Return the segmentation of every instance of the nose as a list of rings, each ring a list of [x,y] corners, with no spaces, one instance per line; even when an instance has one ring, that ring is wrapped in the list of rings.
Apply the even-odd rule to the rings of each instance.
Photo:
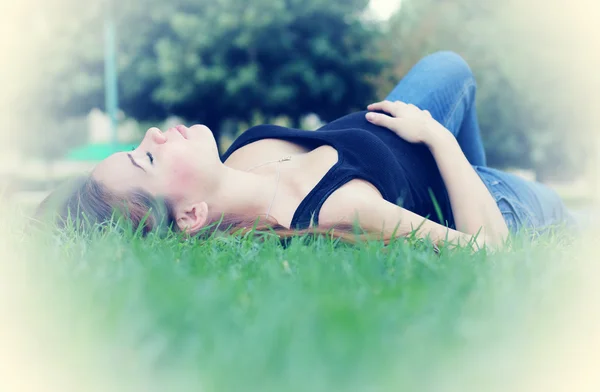
[[[152,127],[147,131],[142,142],[142,143],[147,142],[149,142],[159,144],[164,144],[167,140],[166,136],[157,128],[156,127]]]

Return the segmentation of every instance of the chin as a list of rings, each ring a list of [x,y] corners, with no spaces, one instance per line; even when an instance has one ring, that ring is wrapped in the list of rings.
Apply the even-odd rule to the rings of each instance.
[[[206,125],[196,124],[198,125],[193,125],[190,129],[203,145],[208,146],[213,149],[217,151],[217,144],[214,135],[210,129]]]
[[[204,134],[210,134],[212,138],[212,132],[207,126],[200,124],[196,124],[188,128],[194,132],[196,132]]]

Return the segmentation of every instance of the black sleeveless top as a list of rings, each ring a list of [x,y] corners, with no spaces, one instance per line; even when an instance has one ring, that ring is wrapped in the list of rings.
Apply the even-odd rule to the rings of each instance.
[[[310,226],[311,220],[316,226],[321,207],[327,198],[341,186],[353,179],[362,179],[374,185],[380,192],[384,199],[441,224],[454,228],[454,221],[448,195],[434,158],[426,146],[408,143],[386,128],[375,126],[365,119],[366,112],[359,112],[341,118],[326,125],[315,131],[300,130],[271,125],[260,125],[249,129],[237,138],[222,157],[223,162],[236,150],[255,141],[268,138],[282,139],[313,149],[326,144],[336,149],[338,153],[338,161],[303,200],[295,212],[291,223],[292,228],[303,229]]]

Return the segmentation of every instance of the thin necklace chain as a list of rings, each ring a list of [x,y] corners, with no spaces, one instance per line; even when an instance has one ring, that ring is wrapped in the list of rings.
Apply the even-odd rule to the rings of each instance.
[[[265,162],[251,167],[245,170],[248,171],[248,172],[260,167],[270,164],[275,163],[280,163],[286,161],[290,161],[292,158],[292,156],[286,156],[279,159]]]
[[[280,167],[282,162],[291,160],[293,156],[286,156],[279,159],[265,162],[258,165],[253,166],[245,170],[248,172],[260,167],[273,163],[277,163],[276,181],[275,190],[274,194],[269,206],[266,214],[266,218],[268,219],[277,194],[280,177]]]

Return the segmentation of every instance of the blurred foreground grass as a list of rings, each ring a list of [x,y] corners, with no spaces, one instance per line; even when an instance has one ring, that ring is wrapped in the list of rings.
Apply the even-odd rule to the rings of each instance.
[[[276,240],[260,243],[249,238],[216,238],[201,243],[151,237],[142,239],[112,231],[89,238],[44,235],[24,236],[4,221],[0,306],[4,311],[0,340],[4,355],[0,384],[1,390],[82,390],[331,391],[461,391],[558,390],[559,385],[597,387],[596,371],[584,374],[593,354],[597,360],[599,303],[595,283],[598,271],[591,245],[598,239],[591,231],[578,238],[561,232],[530,241],[522,237],[513,238],[512,249],[492,254],[444,249],[438,256],[427,246],[399,241],[385,248],[377,242],[351,246],[322,238],[317,240],[295,239],[285,249]]]

